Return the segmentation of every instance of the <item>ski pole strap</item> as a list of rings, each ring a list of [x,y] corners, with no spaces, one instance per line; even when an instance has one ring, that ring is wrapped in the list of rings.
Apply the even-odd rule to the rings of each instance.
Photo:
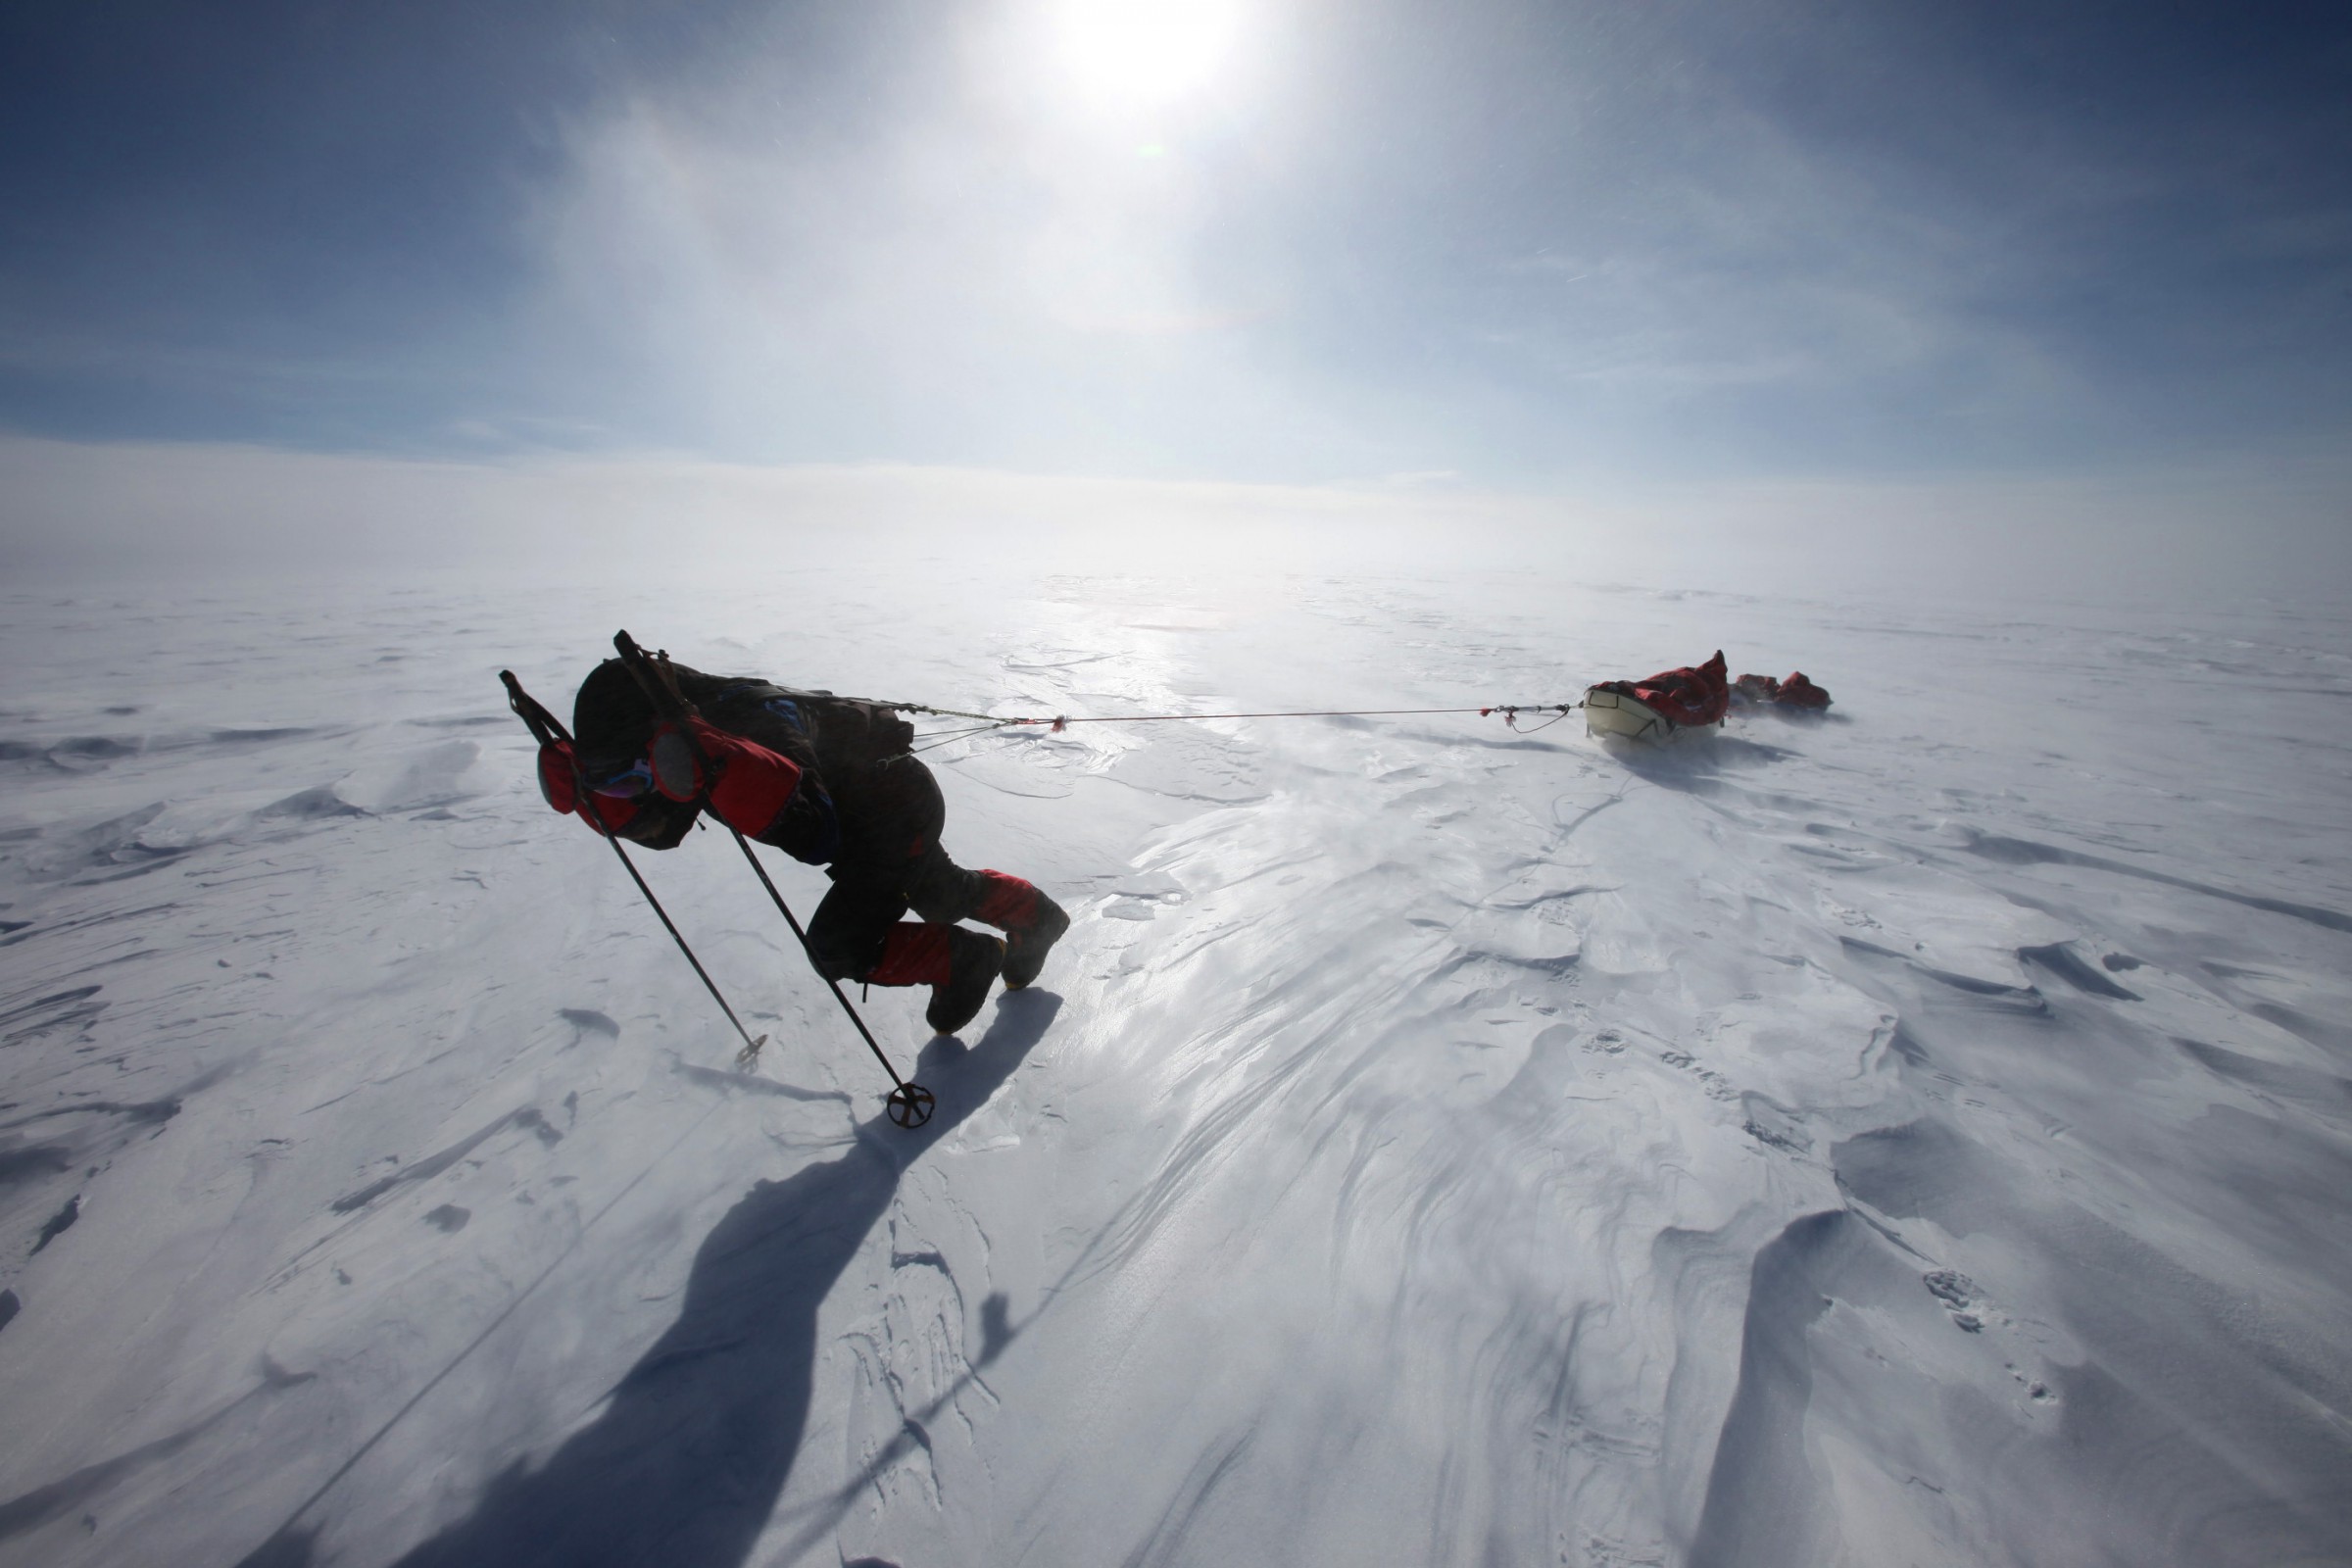
[[[569,742],[570,737],[561,722],[521,687],[517,678],[512,670],[500,670],[500,678],[508,693],[510,707],[523,720],[537,742],[543,746]]]
[[[665,650],[650,655],[624,629],[615,632],[613,644],[624,665],[636,679],[662,717],[672,719],[697,715],[697,709],[683,696]]]

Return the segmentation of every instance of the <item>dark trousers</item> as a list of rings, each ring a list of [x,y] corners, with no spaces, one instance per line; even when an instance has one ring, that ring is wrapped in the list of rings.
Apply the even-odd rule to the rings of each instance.
[[[808,927],[811,956],[820,973],[832,979],[860,979],[876,967],[893,929],[911,910],[924,922],[950,925],[976,915],[993,889],[989,876],[956,865],[938,841],[946,811],[935,778],[917,758],[899,757],[835,785],[834,801],[844,833],[842,853],[827,870],[834,885],[819,904]]]

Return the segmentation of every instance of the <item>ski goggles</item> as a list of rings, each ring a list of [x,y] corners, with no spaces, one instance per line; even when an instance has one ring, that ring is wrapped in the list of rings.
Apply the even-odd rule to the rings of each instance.
[[[641,756],[628,765],[598,779],[592,769],[586,771],[591,791],[598,796],[614,800],[636,800],[655,788],[655,779],[652,763]]]

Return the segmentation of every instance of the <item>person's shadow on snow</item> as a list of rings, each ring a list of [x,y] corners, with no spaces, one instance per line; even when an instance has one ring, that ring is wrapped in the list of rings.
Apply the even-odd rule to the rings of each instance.
[[[515,1568],[521,1565],[661,1565],[664,1568],[740,1568],[767,1524],[799,1451],[809,1408],[819,1306],[889,1206],[904,1171],[1001,1088],[1042,1036],[1061,1004],[1051,993],[1006,995],[977,1047],[937,1039],[923,1051],[915,1076],[938,1095],[938,1110],[926,1126],[908,1132],[878,1116],[861,1125],[845,1154],[780,1181],[760,1181],[721,1219],[697,1251],[679,1318],[613,1389],[601,1415],[533,1470],[518,1464],[492,1481],[474,1511],[400,1558],[398,1568]],[[247,1568],[288,1568],[311,1561],[307,1540],[281,1538],[247,1559]]]

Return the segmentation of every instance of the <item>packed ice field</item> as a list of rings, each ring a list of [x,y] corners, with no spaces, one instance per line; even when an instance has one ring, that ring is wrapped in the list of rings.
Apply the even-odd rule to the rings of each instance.
[[[31,1565],[1007,1564],[2314,1565],[2352,1559],[2352,612],[2325,597],[2131,604],[1613,586],[1575,572],[1291,564],[1259,571],[976,567],[922,558],[689,582],[449,577],[9,591],[0,770],[0,1562]],[[1185,722],[1000,732],[933,750],[956,858],[1034,879],[1076,916],[1036,988],[991,1002],[958,1041],[928,1040],[918,993],[876,990],[860,1003],[883,1043],[940,1101],[919,1133],[884,1120],[881,1077],[729,842],[709,832],[639,863],[732,1002],[769,1042],[757,1068],[603,844],[542,804],[502,666],[560,711],[618,626],[701,668],[991,713],[1125,713],[1573,702],[1586,685],[1728,654],[1734,670],[1805,671],[1836,696],[1826,716],[1737,711],[1720,735],[1644,748],[1478,715]],[[771,856],[780,890],[805,916],[822,875]]]

